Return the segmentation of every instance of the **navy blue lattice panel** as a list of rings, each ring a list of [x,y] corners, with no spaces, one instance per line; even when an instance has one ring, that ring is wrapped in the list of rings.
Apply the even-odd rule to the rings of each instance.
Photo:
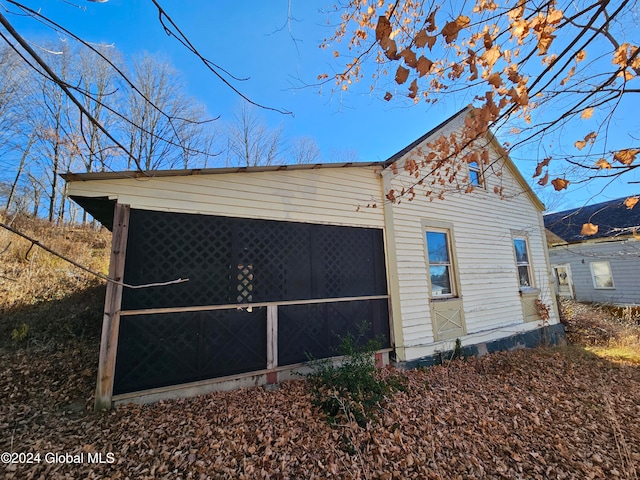
[[[203,378],[211,378],[266,369],[267,344],[266,307],[253,307],[249,308],[205,312],[201,312],[201,351],[199,367]]]
[[[339,355],[340,342],[345,335],[351,334],[361,345],[374,338],[379,340],[382,348],[390,347],[388,304],[385,299],[301,305],[278,306],[278,365],[288,365],[307,361],[309,357],[320,359]]]
[[[217,311],[127,316],[121,317],[114,386],[114,394],[132,392],[164,386],[180,384],[258,370],[266,369],[266,308],[224,310]]]
[[[334,343],[333,334],[326,314],[327,310],[326,304],[309,304],[307,305],[291,305],[278,307],[278,365],[286,365],[303,362],[313,358],[325,358],[336,354],[333,350]]]
[[[237,220],[234,225],[234,278],[240,280],[235,289],[237,303],[249,302],[260,302],[309,298],[311,294],[309,281],[310,271],[310,235],[311,225],[299,223],[258,220]]]
[[[179,315],[156,315],[129,317],[122,317],[120,323],[119,336],[114,384],[114,393],[117,394],[182,383],[198,379],[198,323],[193,321],[185,321],[185,314]]]
[[[137,285],[171,281],[180,278],[189,278],[188,282],[158,287],[135,289],[123,289],[123,310],[136,309],[233,303],[230,299],[230,262],[232,254],[232,219],[202,215],[180,214],[138,210],[133,209],[131,215],[125,269],[125,283]]]
[[[175,213],[131,210],[124,282],[136,285],[165,282],[181,278],[190,280],[185,283],[138,289],[123,289],[123,310],[168,307],[237,304],[386,294],[383,236],[380,229],[359,228]]]
[[[313,280],[315,288],[315,298],[329,298],[386,294],[386,279],[385,275],[383,239],[381,230],[361,228],[325,226],[316,226],[314,230],[313,247]]]

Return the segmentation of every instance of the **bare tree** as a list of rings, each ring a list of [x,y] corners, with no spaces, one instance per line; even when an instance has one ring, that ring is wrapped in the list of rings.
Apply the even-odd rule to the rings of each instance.
[[[6,46],[0,46],[0,152],[13,148],[14,144],[12,140],[15,134],[19,129],[16,127],[19,122],[19,114],[16,107],[20,99],[21,94],[20,89],[26,75],[24,65],[21,60],[12,49]]]
[[[25,206],[30,204],[32,211],[32,216],[37,217],[40,212],[40,205],[47,188],[42,180],[28,171],[27,178],[28,176],[28,182],[25,188],[25,197],[31,199],[27,201]]]
[[[204,107],[197,106],[192,99],[188,99],[183,95],[177,72],[167,63],[145,54],[133,61],[131,80],[136,84],[136,89],[129,88],[124,110],[128,113],[126,117],[121,121],[124,139],[132,156],[127,163],[128,169],[135,165],[133,158],[138,159],[142,168],[146,170],[181,167],[187,166],[192,158],[199,156],[207,157],[214,154],[196,148],[207,148],[210,143],[210,132],[205,132],[203,126],[211,122],[206,119]]]
[[[319,162],[321,158],[321,153],[316,141],[313,137],[304,136],[295,138],[291,141],[291,145],[289,149],[289,155],[291,163],[300,164],[310,164]]]
[[[21,60],[12,49],[6,46],[0,46],[0,156],[5,164],[2,169],[5,176],[0,174],[0,181],[5,181],[7,201],[4,208],[9,209],[14,201],[26,162],[26,153],[21,153],[18,166],[8,160],[13,155],[20,152],[21,141],[25,138],[22,119],[23,94],[21,87],[26,80],[27,71]],[[31,137],[27,142],[28,148],[32,143]]]
[[[48,200],[47,219],[52,222],[56,219],[62,222],[64,215],[64,194],[60,186],[59,174],[69,170],[72,160],[79,153],[74,139],[73,116],[66,96],[42,71],[32,73],[28,88],[25,84],[25,89],[29,88],[29,107],[25,114],[27,125],[34,134],[34,139],[29,155],[32,159],[30,168],[40,170],[34,175],[39,176],[44,175],[48,180],[47,194]],[[61,42],[56,45],[51,45],[48,50],[49,66],[61,78],[70,83],[72,78],[72,53],[65,43]]]
[[[0,85],[0,121],[6,127],[1,131],[13,151],[3,159],[16,174],[2,179],[7,193],[7,207],[15,198],[19,183],[26,180],[24,172],[39,180],[47,178],[49,185],[45,190],[30,188],[30,193],[47,191],[47,216],[50,221],[64,219],[68,204],[58,175],[72,168],[89,172],[140,167],[146,170],[161,168],[189,168],[206,166],[216,154],[213,148],[214,132],[212,120],[207,120],[205,108],[184,95],[176,73],[167,63],[146,55],[133,62],[133,75],[139,87],[122,80],[118,72],[124,73],[124,63],[116,49],[105,47],[73,50],[66,42],[42,48],[41,58],[46,59],[47,71],[35,65],[28,69],[14,50],[4,46],[0,59],[5,66]],[[53,79],[52,75],[66,85],[71,85],[82,94],[77,99],[82,108],[78,108]],[[19,123],[9,130],[9,119],[19,119]],[[130,149],[122,151],[118,144],[128,144]],[[43,202],[33,202],[39,209]],[[15,74],[10,65],[16,65]]]
[[[180,167],[185,169],[194,168],[207,168],[211,162],[216,161],[219,154],[215,147],[217,136],[217,131],[212,124],[213,120],[205,120],[207,117],[205,108],[198,104],[193,104],[193,102],[185,102],[186,112],[187,119],[176,119],[174,122],[176,126],[175,134],[181,155]]]
[[[17,169],[16,174],[8,190],[7,199],[5,208],[8,211],[14,201],[15,196],[18,190],[20,181],[26,165],[28,156],[32,145],[35,139],[35,134],[32,134],[29,139],[25,148],[20,157],[20,161]]]
[[[41,69],[48,78],[59,87],[68,100],[78,108],[81,115],[94,124],[128,159],[128,163],[140,170],[144,169],[138,154],[145,154],[145,167],[159,166],[157,154],[168,144],[176,146],[193,157],[194,152],[177,143],[184,135],[176,133],[176,126],[172,124],[174,120],[191,121],[187,116],[175,116],[169,111],[163,111],[162,106],[154,102],[153,95],[159,91],[151,83],[142,89],[137,87],[134,78],[104,57],[94,46],[76,35],[66,27],[20,1],[6,0],[6,12],[28,17],[75,41],[101,56],[114,69],[121,81],[137,94],[130,98],[128,104],[147,125],[138,124],[138,135],[128,129],[129,145],[136,151],[133,151],[117,139],[112,130],[104,125],[86,109],[79,97],[92,95],[85,90],[60,78],[49,66],[48,62],[39,55],[0,11],[0,39],[11,45],[27,65]],[[291,112],[258,103],[245,95],[234,84],[242,80],[209,59],[203,56],[159,2],[152,0],[153,5],[157,9],[158,19],[168,36],[172,37],[200,60],[206,69],[245,101],[253,106],[286,114]],[[144,64],[138,64],[136,77],[150,79],[148,70]],[[164,131],[167,123],[174,138],[163,138],[157,134]],[[211,152],[196,152],[206,164]],[[112,112],[125,121],[130,111]],[[175,159],[161,160],[170,165],[175,163]],[[88,0],[97,4],[105,1]],[[208,120],[197,119],[198,124]]]
[[[77,84],[85,93],[81,98],[83,105],[93,118],[108,129],[112,129],[119,118],[113,113],[119,106],[120,88],[117,74],[111,67],[110,63],[122,66],[124,62],[119,52],[109,46],[95,46],[99,54],[91,50],[80,49],[75,52],[75,61]],[[119,153],[116,146],[95,123],[84,115],[80,115],[75,124],[76,130],[76,139],[80,157],[85,171],[104,171],[109,168]]]
[[[147,54],[135,60],[131,77],[138,87],[139,93],[131,89],[128,93],[125,110],[129,112],[129,122],[125,122],[123,136],[133,157],[139,160],[140,166],[145,170],[151,170],[158,167],[164,162],[174,162],[167,158],[171,148],[170,144],[159,141],[163,136],[172,134],[172,126],[168,120],[162,113],[165,109],[169,108],[172,97],[175,97],[177,88],[173,71],[168,64],[157,62]],[[127,165],[129,170],[134,164],[134,158],[129,158]]]
[[[244,166],[248,167],[262,165],[271,165],[277,163],[284,163],[284,153],[286,149],[281,128],[272,129],[266,126],[253,107],[245,102],[243,102],[238,113],[234,117],[234,121],[228,126],[227,137],[227,166]]]

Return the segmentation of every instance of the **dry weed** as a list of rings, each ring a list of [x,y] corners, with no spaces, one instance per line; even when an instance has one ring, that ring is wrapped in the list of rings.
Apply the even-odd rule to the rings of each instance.
[[[571,300],[561,299],[560,304],[562,321],[565,326],[568,341],[572,344],[584,347],[601,356],[617,358],[640,362],[640,317],[632,307],[613,307],[609,305],[605,305],[582,303]]]
[[[0,348],[24,348],[51,351],[70,341],[99,340],[99,326],[104,295],[103,282],[63,260],[5,229],[0,229]],[[98,272],[107,273],[109,257],[110,233],[103,229],[99,230],[88,226],[53,226],[46,221],[24,217],[6,219],[0,216],[0,220],[57,252]]]
[[[64,260],[43,250],[24,239],[4,229],[0,229],[0,313],[22,305],[32,305],[42,301],[60,299],[97,283],[94,277],[74,267]],[[106,274],[108,270],[110,233],[104,229],[98,229],[87,226],[66,226],[56,227],[43,220],[24,217],[11,218],[13,227],[63,255],[93,270]]]

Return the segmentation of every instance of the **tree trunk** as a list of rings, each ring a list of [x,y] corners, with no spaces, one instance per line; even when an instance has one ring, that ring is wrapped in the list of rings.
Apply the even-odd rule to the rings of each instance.
[[[6,210],[8,211],[13,200],[18,183],[26,162],[27,157],[30,149],[34,141],[35,137],[34,135],[31,135],[28,143],[22,155],[16,176],[11,188],[7,201],[6,206]]]
[[[53,165],[52,178],[50,198],[48,218],[49,222],[53,223],[55,214],[55,207],[57,195],[57,188],[59,164],[59,157],[58,159],[59,151],[59,147],[57,144],[54,148],[54,154]]]

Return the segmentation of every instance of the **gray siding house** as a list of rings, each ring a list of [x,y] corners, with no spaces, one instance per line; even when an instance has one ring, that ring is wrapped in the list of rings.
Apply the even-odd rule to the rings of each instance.
[[[550,259],[555,279],[557,293],[561,296],[578,300],[621,305],[640,305],[640,206],[624,197],[615,200],[550,214],[544,216]],[[582,235],[582,226],[587,223],[599,226],[595,235]]]

